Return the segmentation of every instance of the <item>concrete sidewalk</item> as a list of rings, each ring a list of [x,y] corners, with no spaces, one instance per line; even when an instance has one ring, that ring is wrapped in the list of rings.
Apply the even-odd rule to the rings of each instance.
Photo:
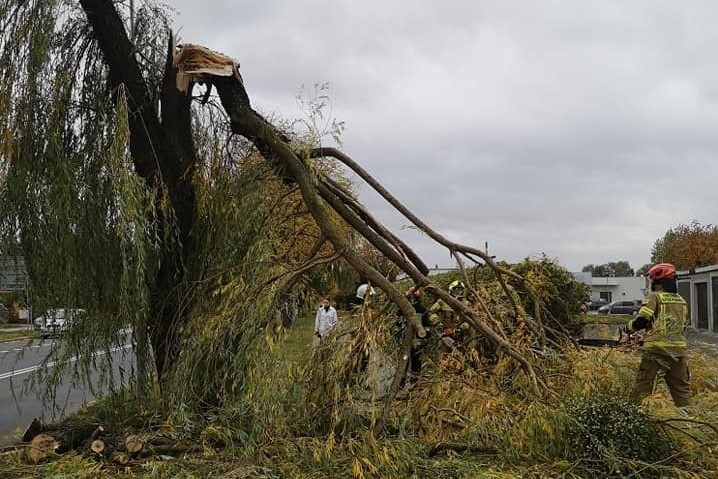
[[[689,342],[699,342],[709,344],[718,345],[718,334],[702,330],[698,330],[694,328],[690,327],[686,329],[686,337]]]

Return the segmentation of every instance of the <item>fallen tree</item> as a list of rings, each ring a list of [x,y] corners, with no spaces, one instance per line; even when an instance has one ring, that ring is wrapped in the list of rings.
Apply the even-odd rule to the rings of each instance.
[[[30,255],[31,277],[45,287],[40,296],[51,302],[55,291],[41,274],[39,260],[58,248],[74,248],[52,287],[65,281],[74,286],[63,300],[93,304],[95,319],[108,309],[104,334],[87,337],[87,331],[99,329],[94,325],[79,325],[69,341],[79,349],[109,348],[107,338],[129,323],[135,330],[141,372],[147,369],[148,351],[140,348],[149,341],[160,386],[165,390],[191,338],[191,319],[214,307],[197,300],[199,286],[213,280],[200,265],[206,247],[198,231],[202,193],[197,186],[201,177],[215,187],[196,147],[202,122],[228,127],[232,135],[245,138],[265,160],[277,178],[300,193],[303,205],[321,233],[279,292],[284,294],[304,272],[340,257],[382,292],[409,322],[390,393],[384,403],[384,419],[401,382],[413,339],[426,336],[421,320],[401,291],[353,248],[347,230],[361,236],[417,285],[447,303],[524,373],[536,395],[549,390],[535,367],[535,351],[561,342],[562,332],[545,327],[541,299],[522,276],[496,263],[480,249],[450,241],[421,220],[349,156],[338,150],[297,141],[253,109],[235,59],[194,44],[177,45],[167,26],[151,29],[151,21],[162,21],[161,9],[148,6],[129,35],[117,3],[107,0],[79,0],[79,5],[32,0],[14,8],[5,27],[9,34],[2,44],[5,85],[14,85],[18,90],[3,90],[3,106],[17,99],[17,106],[4,108],[2,156],[10,163],[7,198],[14,209],[5,216],[5,236],[20,238],[20,247]],[[428,278],[426,265],[411,248],[372,216],[342,184],[313,165],[315,158],[331,158],[349,167],[417,228],[449,251],[463,270],[465,263],[490,267],[512,312],[509,317],[495,318],[484,292],[472,288],[469,305],[455,299]],[[39,174],[60,200],[80,205],[90,192],[100,198],[89,226],[82,215],[70,217],[30,190],[13,191],[13,185],[25,185]],[[103,162],[107,149],[111,151],[109,179],[123,178],[107,199],[99,194],[106,185],[84,183],[109,169]],[[97,248],[98,265],[87,271],[80,266],[88,256],[81,245],[99,236],[108,240]],[[72,192],[53,178],[76,166],[82,173]],[[271,300],[264,316],[241,333],[247,337],[269,324],[277,302]],[[527,314],[518,299],[521,295],[533,298],[534,310]],[[225,117],[214,115],[213,91],[217,92]],[[34,106],[49,100],[56,102],[40,115]],[[208,141],[210,147],[229,157],[233,155]],[[213,294],[220,296],[229,289],[222,283]],[[35,224],[38,218],[56,221],[48,225]],[[315,256],[328,245],[332,248],[319,259]],[[35,22],[43,22],[43,28],[26,29]],[[130,265],[116,273],[111,265]],[[58,241],[52,236],[38,234],[56,230]],[[123,293],[119,300],[112,295],[114,288]],[[67,360],[74,351],[69,348],[62,353]],[[33,58],[25,69],[19,63]],[[23,200],[35,210],[17,204]]]

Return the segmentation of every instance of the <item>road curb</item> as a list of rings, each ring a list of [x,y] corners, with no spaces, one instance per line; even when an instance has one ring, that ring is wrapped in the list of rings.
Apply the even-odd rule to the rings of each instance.
[[[20,337],[5,339],[0,339],[0,344],[10,342],[26,340],[37,339],[30,336],[26,336],[24,337]],[[36,338],[39,339],[41,338]]]

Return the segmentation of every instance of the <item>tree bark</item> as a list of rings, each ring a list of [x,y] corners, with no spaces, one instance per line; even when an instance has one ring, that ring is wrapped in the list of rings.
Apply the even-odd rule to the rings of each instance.
[[[192,181],[195,172],[196,156],[191,127],[190,102],[191,87],[185,94],[175,88],[175,70],[172,65],[173,49],[171,38],[162,90],[162,123],[150,99],[150,93],[135,57],[135,48],[128,36],[123,23],[112,0],[79,0],[87,16],[109,69],[110,85],[113,91],[123,84],[128,94],[130,137],[130,152],[137,172],[154,192],[157,235],[161,240],[159,273],[151,286],[150,320],[148,326],[160,387],[179,354],[177,330],[187,317],[181,307],[182,285],[186,276],[185,265],[192,252],[191,231],[196,211],[196,196]],[[169,199],[170,208],[164,207],[165,198]]]

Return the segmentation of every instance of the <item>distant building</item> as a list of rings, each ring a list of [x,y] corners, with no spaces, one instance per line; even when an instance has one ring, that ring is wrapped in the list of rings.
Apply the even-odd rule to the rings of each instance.
[[[603,299],[609,302],[620,301],[633,301],[642,300],[649,291],[647,280],[643,277],[595,277],[586,272],[572,273],[576,280],[588,285],[590,288],[590,300],[594,301],[599,299]]]
[[[21,256],[6,256],[0,258],[0,292],[6,292],[25,291],[28,285],[28,281],[24,258]]]
[[[692,326],[699,329],[718,333],[718,265],[712,265],[688,271],[678,271],[678,291],[688,304]]]
[[[457,268],[440,268],[436,266],[433,268],[429,268],[427,276],[434,276],[447,273],[456,272],[460,270]],[[403,272],[397,276],[396,281],[402,281],[408,278],[407,274]]]
[[[679,271],[677,280],[678,292],[686,301],[689,309],[690,325],[698,329],[718,333],[718,265],[711,265],[688,271]],[[622,300],[632,300],[641,299],[650,292],[650,284],[648,279],[644,277],[591,277],[590,273],[572,273],[576,279],[588,285],[591,289],[590,300],[602,298],[610,302]]]

